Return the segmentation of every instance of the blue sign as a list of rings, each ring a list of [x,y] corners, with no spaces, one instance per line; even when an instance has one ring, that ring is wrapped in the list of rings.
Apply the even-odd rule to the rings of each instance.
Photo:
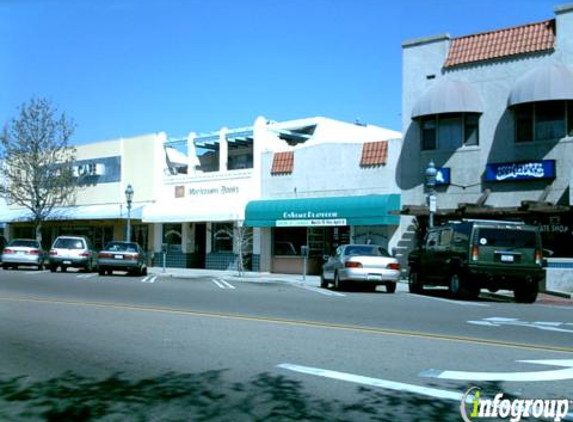
[[[486,166],[485,176],[485,180],[492,182],[513,181],[530,180],[553,179],[556,177],[556,165],[555,160],[544,160],[540,161],[532,161],[508,163],[491,163]]]
[[[449,168],[438,168],[437,170],[436,179],[436,183],[435,181],[436,186],[440,186],[449,185],[451,182],[451,169]]]

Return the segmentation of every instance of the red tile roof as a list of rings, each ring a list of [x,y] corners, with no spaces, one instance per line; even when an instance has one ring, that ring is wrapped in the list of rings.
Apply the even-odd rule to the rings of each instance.
[[[293,172],[294,164],[294,151],[289,151],[287,152],[282,152],[274,153],[272,166],[271,171],[271,175],[290,174]]]
[[[447,67],[522,54],[537,52],[553,49],[555,41],[555,19],[511,28],[488,32],[452,39],[444,67]]]
[[[362,167],[384,165],[387,163],[388,151],[388,141],[380,141],[378,142],[372,142],[364,143],[362,151],[362,155],[360,165]]]

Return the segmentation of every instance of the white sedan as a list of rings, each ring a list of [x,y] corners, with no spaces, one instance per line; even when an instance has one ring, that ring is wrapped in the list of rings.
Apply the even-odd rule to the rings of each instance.
[[[321,276],[321,287],[326,288],[332,283],[336,290],[342,289],[352,283],[358,283],[370,287],[374,290],[377,285],[385,285],[386,289],[388,293],[394,293],[396,289],[396,283],[400,280],[401,274],[399,261],[390,255],[387,250],[378,245],[368,245],[351,244],[339,246],[333,256],[329,257],[327,261],[323,266]]]

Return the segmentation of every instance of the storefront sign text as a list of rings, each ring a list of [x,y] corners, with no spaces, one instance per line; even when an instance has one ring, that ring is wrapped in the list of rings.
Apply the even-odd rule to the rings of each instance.
[[[347,226],[347,220],[343,218],[336,218],[332,219],[296,219],[280,220],[276,220],[276,227],[298,227],[323,226],[321,227],[330,226]]]
[[[528,180],[551,179],[556,177],[555,164],[555,160],[545,160],[541,161],[535,161],[512,163],[496,163],[488,164],[486,168],[485,177],[485,181],[505,181]]]
[[[283,212],[283,219],[317,219],[334,218],[338,218],[338,212],[315,212],[311,211],[301,212],[296,212],[293,211],[289,212]]]
[[[189,191],[189,195],[193,196],[206,195],[218,195],[237,194],[240,190],[238,186],[220,186],[222,187],[206,188],[191,188]]]

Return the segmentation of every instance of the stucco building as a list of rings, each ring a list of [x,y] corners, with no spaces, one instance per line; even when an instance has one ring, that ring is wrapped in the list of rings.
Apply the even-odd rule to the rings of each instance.
[[[555,7],[554,16],[539,22],[454,38],[446,34],[403,42],[403,79],[402,108],[403,146],[397,167],[396,180],[402,192],[404,247],[408,247],[414,215],[423,226],[427,222],[428,210],[424,188],[424,172],[431,161],[438,169],[436,221],[464,218],[486,218],[522,220],[541,226],[544,246],[554,251],[556,257],[573,256],[573,221],[571,211],[571,169],[573,165],[573,5]]]

